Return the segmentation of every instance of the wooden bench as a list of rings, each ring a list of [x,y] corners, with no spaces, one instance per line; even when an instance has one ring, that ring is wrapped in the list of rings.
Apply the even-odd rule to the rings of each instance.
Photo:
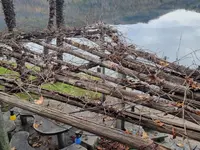
[[[15,133],[12,138],[10,143],[11,147],[16,149],[17,150],[36,150],[30,146],[28,142],[29,133],[25,131],[21,131],[16,133]]]

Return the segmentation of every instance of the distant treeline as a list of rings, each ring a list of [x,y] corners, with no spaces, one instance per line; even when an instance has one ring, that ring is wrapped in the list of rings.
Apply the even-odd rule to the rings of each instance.
[[[122,0],[105,0],[65,0],[65,9],[64,11],[65,15],[65,19],[66,25],[71,26],[81,26],[88,23],[93,23],[97,21],[103,21],[107,23],[116,24],[127,24],[131,23],[131,24],[139,22],[147,22],[152,19],[156,18],[175,9],[185,8],[186,9],[194,10],[198,11],[200,7],[200,0]],[[33,30],[38,28],[42,28],[46,27],[48,20],[48,4],[47,0],[14,0],[15,7],[17,18],[17,25],[21,28],[25,30]],[[5,24],[3,18],[3,14],[0,10],[0,27],[1,29],[5,27]]]

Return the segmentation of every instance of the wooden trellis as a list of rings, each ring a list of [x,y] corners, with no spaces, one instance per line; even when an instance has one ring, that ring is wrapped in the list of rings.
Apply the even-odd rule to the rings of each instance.
[[[64,22],[63,18],[62,9],[63,1],[59,1],[49,0],[50,8],[48,30],[35,32],[25,33],[19,31],[0,34],[0,53],[1,57],[14,58],[17,64],[10,63],[8,59],[4,59],[0,60],[0,66],[19,73],[20,77],[14,77],[10,78],[4,75],[0,75],[0,83],[4,88],[0,95],[0,101],[8,103],[13,105],[39,114],[79,128],[123,143],[138,148],[144,146],[148,148],[148,146],[154,144],[151,140],[147,140],[135,135],[127,135],[120,130],[112,129],[82,120],[82,125],[80,126],[80,121],[66,114],[62,114],[58,111],[53,111],[41,106],[38,106],[29,102],[23,102],[11,95],[25,90],[26,92],[40,95],[83,108],[86,110],[106,115],[167,133],[172,134],[172,129],[175,129],[177,135],[191,138],[200,141],[200,129],[199,125],[200,121],[200,85],[197,81],[199,77],[199,71],[172,63],[157,57],[156,55],[141,50],[137,50],[134,45],[128,45],[120,39],[122,38],[116,30],[109,26],[101,23],[81,28],[69,29],[63,27]],[[90,91],[101,93],[107,96],[120,99],[125,106],[133,107],[136,105],[141,105],[153,109],[182,118],[193,123],[186,126],[181,122],[176,122],[168,119],[153,117],[147,114],[142,114],[125,109],[118,109],[109,105],[105,105],[101,99],[95,100],[52,91],[41,88],[41,85],[45,83],[54,83],[60,82],[84,89]],[[125,75],[130,78],[120,78],[111,76],[92,70],[96,66],[104,67],[118,73]],[[76,65],[63,59],[63,54],[70,54],[89,62],[81,65]],[[42,53],[33,50],[24,44],[32,42],[44,48]],[[54,31],[53,18],[57,13],[57,25],[58,29]],[[77,42],[77,39],[81,40],[85,39],[96,46],[91,46],[87,43]],[[26,66],[27,63],[39,68],[39,70],[33,70]],[[79,75],[81,73],[97,78],[96,80]],[[9,31],[13,31],[14,26],[9,26]],[[56,39],[57,44],[52,44],[52,39]],[[36,77],[33,80],[29,80],[30,75]],[[56,8],[61,6],[61,13]],[[158,149],[164,149],[163,147],[158,145]]]

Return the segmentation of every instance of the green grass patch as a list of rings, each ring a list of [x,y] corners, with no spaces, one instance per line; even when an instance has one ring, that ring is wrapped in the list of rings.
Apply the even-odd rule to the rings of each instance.
[[[8,69],[3,67],[0,67],[0,75],[10,75],[19,76],[19,73]]]
[[[65,94],[74,95],[72,96],[84,97],[82,96],[92,99],[99,99],[101,96],[101,94],[97,92],[94,92],[82,89],[74,86],[59,82],[57,82],[53,84],[48,83],[43,85],[42,84],[42,88],[53,91],[60,92]],[[12,76],[16,78],[17,77],[19,77],[19,73],[8,69],[3,67],[0,67],[0,75],[9,75],[6,77],[10,78],[8,77],[12,78]],[[27,95],[29,94],[25,93],[18,93],[15,95],[22,99],[29,100],[30,100],[32,96],[34,98],[38,98],[39,97],[33,94]],[[100,80],[100,78],[95,77],[85,74],[81,73],[78,75],[86,79],[95,80]],[[31,64],[26,64],[26,66],[27,68],[37,72],[41,71],[40,70],[40,68],[35,66],[29,65]],[[35,80],[36,78],[35,76],[29,75],[28,79],[31,81]],[[16,63],[12,63],[13,66],[16,66]],[[0,85],[0,90],[1,88],[3,89],[5,87],[1,86]],[[31,95],[31,97],[30,96]]]
[[[20,93],[16,93],[15,96],[21,99],[31,101],[39,98],[39,95],[34,94],[30,93],[29,94],[22,92]]]
[[[29,69],[33,71],[39,72],[41,70],[40,67],[29,64],[27,64],[25,65],[27,69]]]
[[[0,85],[0,90],[4,90],[4,86]]]
[[[88,91],[74,86],[59,82],[57,82],[53,84],[44,84],[42,87],[42,88],[53,91],[69,94],[74,96],[78,96],[80,97],[84,96],[92,99],[99,99],[101,96],[101,94],[97,92]]]

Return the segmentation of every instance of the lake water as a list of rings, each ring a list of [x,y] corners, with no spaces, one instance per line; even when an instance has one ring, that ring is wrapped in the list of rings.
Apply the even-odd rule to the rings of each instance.
[[[162,57],[167,56],[169,61],[176,61],[176,59],[180,59],[180,63],[188,66],[195,67],[200,64],[200,58],[199,60],[200,52],[200,13],[195,12],[191,11],[187,11],[183,9],[179,9],[181,10],[176,10],[159,17],[159,18],[152,20],[147,23],[140,23],[129,25],[118,25],[117,27],[124,35],[128,40],[128,42],[133,43],[142,48],[150,51]]]

